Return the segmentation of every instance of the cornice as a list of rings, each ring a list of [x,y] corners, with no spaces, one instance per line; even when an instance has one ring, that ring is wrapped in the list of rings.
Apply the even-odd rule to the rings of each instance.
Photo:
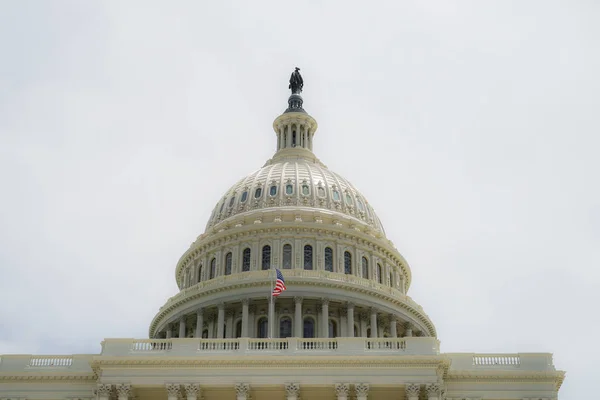
[[[305,356],[296,356],[292,358],[274,357],[263,358],[259,357],[249,358],[229,357],[225,358],[189,357],[168,358],[160,357],[129,358],[119,357],[105,357],[99,356],[91,364],[94,370],[106,367],[129,367],[136,368],[140,367],[155,368],[187,368],[191,367],[203,369],[228,368],[293,368],[302,369],[325,368],[412,368],[427,369],[432,368],[436,369],[441,368],[446,372],[450,365],[450,360],[444,357],[434,356],[404,356],[400,358],[374,357],[335,357],[329,358]]]
[[[550,382],[554,383],[556,390],[560,389],[566,375],[564,371],[531,371],[529,370],[517,371],[489,370],[485,371],[463,370],[447,372],[446,382],[475,382],[479,383],[494,382],[510,383],[539,382]]]
[[[69,383],[94,382],[98,378],[94,373],[76,374],[66,374],[60,375],[35,373],[37,374],[20,373],[22,374],[0,375],[0,382],[13,381],[26,381],[30,382],[33,381],[37,382],[54,381],[59,381]]]

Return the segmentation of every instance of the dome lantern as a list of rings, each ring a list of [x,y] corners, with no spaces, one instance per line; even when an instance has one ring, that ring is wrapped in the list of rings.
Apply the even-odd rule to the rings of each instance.
[[[303,88],[303,80],[299,72],[300,70],[297,66],[290,77],[289,86],[292,92],[288,100],[288,107],[281,116],[275,119],[273,126],[277,136],[277,152],[283,151],[283,155],[289,155],[300,156],[304,153],[306,157],[306,151],[312,152],[313,146],[313,137],[317,127],[317,121],[305,112],[303,108],[303,100],[300,94]]]

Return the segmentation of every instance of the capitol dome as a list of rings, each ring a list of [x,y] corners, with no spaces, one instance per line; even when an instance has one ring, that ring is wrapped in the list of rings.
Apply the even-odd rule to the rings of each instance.
[[[379,219],[365,197],[346,179],[331,171],[315,157],[306,157],[303,151],[293,150],[282,154],[278,154],[263,167],[239,181],[229,189],[216,205],[206,226],[206,230],[230,220],[233,216],[258,209],[275,208],[282,212],[299,208],[313,209],[315,213],[342,213],[360,223],[368,225],[379,234],[383,234],[384,230]]]
[[[150,338],[194,337],[203,338],[306,338],[365,337],[376,338],[413,336],[436,337],[435,326],[419,305],[407,295],[412,276],[409,265],[385,234],[382,224],[367,200],[348,180],[329,170],[312,151],[317,122],[304,110],[300,89],[296,88],[288,100],[288,109],[273,122],[276,139],[276,153],[261,168],[235,183],[219,200],[213,210],[205,230],[182,256],[176,266],[175,276],[180,292],[168,300],[151,322],[149,333]],[[283,276],[287,290],[277,299],[272,294],[276,269]]]

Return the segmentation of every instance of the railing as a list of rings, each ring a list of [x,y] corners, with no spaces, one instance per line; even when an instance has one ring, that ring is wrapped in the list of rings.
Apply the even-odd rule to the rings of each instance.
[[[182,339],[108,339],[103,342],[102,355],[113,356],[140,355],[138,356],[163,354],[167,356],[200,356],[204,354],[217,353],[243,355],[278,353],[283,353],[291,355],[308,353],[315,354],[336,352],[341,355],[357,355],[374,352],[383,355],[399,355],[403,354],[426,355],[439,355],[439,342],[436,338],[428,337],[394,338],[365,338],[361,337],[353,338],[349,337],[331,338],[283,338],[262,339],[256,338],[214,339],[186,338]]]
[[[406,350],[406,340],[402,339],[400,340],[392,338],[389,339],[385,338],[380,338],[378,339],[369,339],[365,341],[365,350],[389,350],[394,351],[402,350],[402,351]]]
[[[141,340],[132,342],[131,350],[134,352],[149,352],[166,351],[171,350],[172,346],[172,341],[167,339],[168,340]]]
[[[302,338],[298,339],[297,348],[299,350],[309,350],[330,351],[338,349],[338,343],[337,339],[306,339]]]
[[[203,351],[236,351],[240,348],[240,344],[238,339],[224,339],[215,341],[207,339],[206,340],[200,339],[200,342],[198,346],[198,351],[202,352]]]
[[[36,368],[50,368],[63,367],[67,368],[71,366],[73,362],[73,357],[69,356],[32,356],[29,361],[29,367]]]
[[[253,351],[277,351],[286,350],[290,347],[287,339],[252,339],[248,339],[248,350]]]
[[[497,355],[473,355],[473,366],[505,366],[520,367],[520,357],[518,354],[512,355]]]

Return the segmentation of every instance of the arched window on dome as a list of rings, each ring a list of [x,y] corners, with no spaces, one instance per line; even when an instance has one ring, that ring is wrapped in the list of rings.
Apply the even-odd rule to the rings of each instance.
[[[366,257],[362,257],[362,277],[368,279],[369,277],[369,266],[368,261]]]
[[[232,254],[233,253],[229,252],[226,254],[225,261],[225,269],[224,274],[226,275],[230,275],[232,272]]]
[[[325,270],[331,272],[333,272],[333,251],[331,247],[326,247],[324,251],[324,258]]]
[[[292,336],[292,322],[291,318],[286,316],[287,317],[282,317],[280,320],[280,328],[279,337],[282,338],[287,338]]]
[[[233,205],[235,201],[235,196],[232,196],[229,202],[228,206],[230,209]]]
[[[263,317],[259,319],[257,326],[257,338],[267,338],[268,336],[268,321],[266,317]]]
[[[352,256],[350,252],[346,251],[344,253],[344,273],[347,274],[352,274]]]
[[[272,185],[271,187],[270,185],[269,194],[271,196],[276,196],[277,194],[277,185]]]
[[[303,184],[302,187],[302,195],[307,196],[310,194],[310,186],[309,188],[308,184]]]
[[[319,197],[325,197],[325,189],[323,187],[319,186],[317,189],[317,193]]]
[[[199,264],[198,269],[198,277],[197,281],[198,283],[202,281],[203,277],[203,265],[201,264]]]
[[[225,201],[226,202],[224,198],[223,201],[221,205],[219,213],[220,211],[220,213],[222,212],[225,205]]]
[[[393,275],[390,271],[388,279],[389,277],[388,283],[390,287],[393,287],[394,285],[393,279]]]
[[[306,338],[314,338],[315,336],[315,324],[313,319],[309,317],[305,318],[304,317],[303,337]]]
[[[337,325],[336,321],[330,319],[329,321],[328,328],[329,338],[335,338],[338,336],[337,331]]]
[[[353,204],[351,195],[348,193],[346,193],[345,197],[346,203],[347,205],[352,206]]]
[[[334,189],[332,192],[332,196],[334,201],[340,201],[340,195],[339,191]]]
[[[242,203],[246,202],[248,196],[248,192],[247,190],[243,192],[241,196],[240,202]]]
[[[282,256],[283,266],[282,264],[283,269],[291,269],[292,267],[292,247],[290,244],[285,244],[283,247],[282,252]]]
[[[304,248],[304,269],[307,270],[312,270],[313,268],[313,247],[310,245],[305,245]]]
[[[211,260],[210,267],[210,275],[209,279],[214,279],[216,276],[216,258],[214,258]]]
[[[271,266],[271,248],[269,245],[265,245],[262,249],[262,267],[261,265],[262,270],[269,270]]]
[[[383,282],[383,277],[382,268],[380,264],[378,262],[377,267],[377,275],[378,283],[382,284]]]
[[[245,272],[250,271],[251,257],[251,249],[246,247],[243,251],[242,262],[242,272]]]
[[[291,183],[287,183],[285,187],[285,191],[286,195],[292,195],[293,193],[293,185]]]
[[[357,201],[358,209],[363,212],[365,211],[365,208],[363,202],[359,199],[357,199]]]
[[[260,188],[256,188],[254,196],[256,199],[260,198],[262,195],[262,188],[258,187]]]

